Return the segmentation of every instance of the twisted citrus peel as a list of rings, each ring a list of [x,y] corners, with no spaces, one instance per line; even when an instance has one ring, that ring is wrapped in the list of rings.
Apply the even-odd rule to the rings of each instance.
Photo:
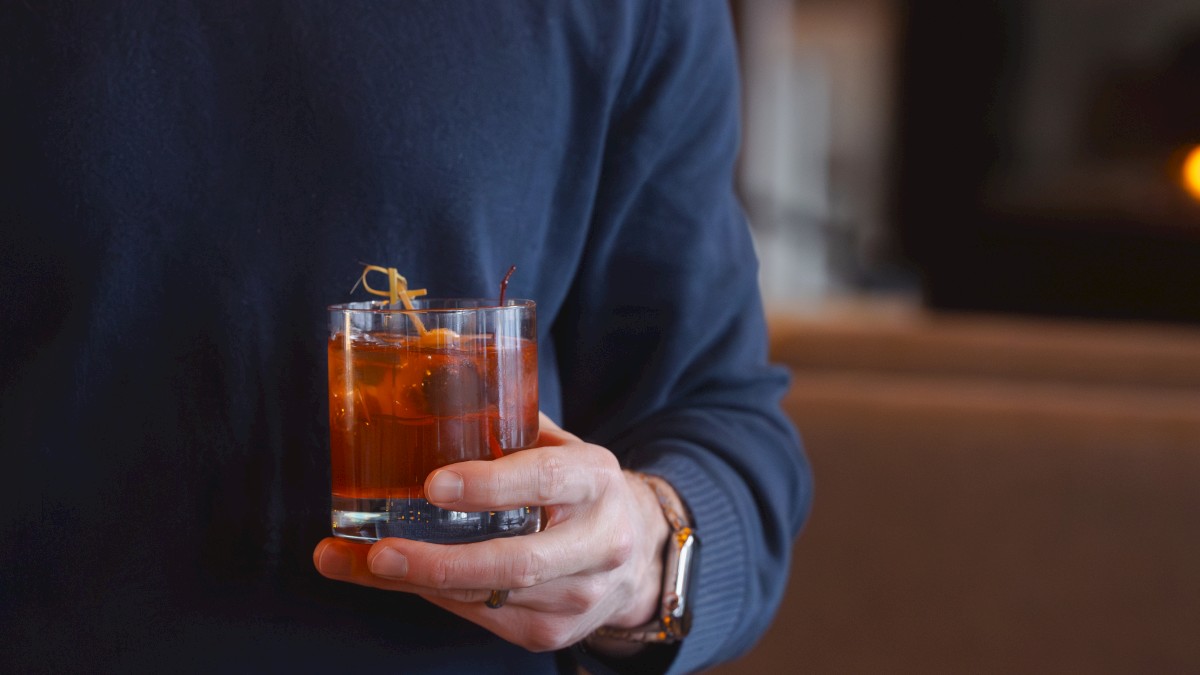
[[[415,310],[411,300],[427,293],[426,289],[410,290],[406,278],[398,273],[397,268],[386,268],[374,265],[365,265],[364,270],[359,282],[367,292],[375,295],[389,298],[390,304],[402,303],[405,308],[410,311]],[[367,274],[373,271],[380,272],[388,276],[389,287],[387,291],[372,288],[367,281]],[[414,314],[410,316],[421,338],[425,338],[428,332],[419,317]]]

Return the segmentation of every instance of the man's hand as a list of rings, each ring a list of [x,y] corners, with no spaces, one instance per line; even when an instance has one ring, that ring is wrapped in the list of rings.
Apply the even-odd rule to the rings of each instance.
[[[634,627],[649,621],[657,610],[661,590],[662,552],[670,531],[653,490],[634,475],[622,471],[613,453],[569,434],[542,415],[538,446],[491,461],[472,461],[447,466],[432,473],[425,481],[426,497],[438,507],[459,511],[497,511],[529,506],[545,506],[547,522],[542,532],[469,544],[441,545],[388,537],[369,546],[331,537],[321,541],[314,551],[314,564],[325,577],[383,589],[414,593],[531,651],[557,650],[577,642],[599,626]],[[494,610],[483,604],[495,589],[511,589],[506,605]]]

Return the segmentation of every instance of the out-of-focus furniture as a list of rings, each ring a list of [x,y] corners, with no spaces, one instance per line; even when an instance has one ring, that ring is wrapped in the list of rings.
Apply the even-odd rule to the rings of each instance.
[[[803,317],[772,316],[773,354],[793,371],[794,385],[784,404],[803,434],[816,476],[816,494],[811,522],[797,544],[789,589],[777,620],[755,651],[714,673],[1200,673],[1200,327],[1093,323],[873,310],[839,311]]]

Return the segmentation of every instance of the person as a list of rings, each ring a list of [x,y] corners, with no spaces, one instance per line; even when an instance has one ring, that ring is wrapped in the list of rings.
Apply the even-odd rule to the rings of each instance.
[[[782,597],[791,547],[810,510],[811,477],[797,434],[779,408],[787,374],[768,362],[754,251],[732,184],[739,132],[735,46],[728,9],[720,0],[350,3],[334,0],[275,3],[92,0],[78,3],[29,1],[0,7],[0,279],[4,348],[0,353],[0,445],[6,458],[0,611],[5,672],[261,672],[345,669],[404,672],[692,672],[738,656],[763,633]],[[364,262],[395,267],[434,297],[493,297],[506,269],[518,266],[507,292],[537,301],[542,432],[537,446],[493,462],[453,464],[427,478],[431,500],[463,511],[529,502],[548,509],[543,532],[452,547],[389,538],[369,546],[329,538],[329,468],[325,355],[327,305],[347,300]],[[680,642],[642,645],[618,635],[651,619],[660,603],[670,523],[659,497],[681,509],[702,544],[691,577],[692,626]]]

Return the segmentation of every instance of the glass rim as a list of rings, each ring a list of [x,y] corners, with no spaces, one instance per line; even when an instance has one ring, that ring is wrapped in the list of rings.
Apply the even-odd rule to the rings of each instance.
[[[469,313],[483,311],[496,311],[518,309],[536,309],[536,302],[530,299],[516,298],[506,299],[502,306],[496,298],[445,297],[421,297],[413,299],[414,304],[433,302],[455,302],[480,303],[474,306],[415,307],[411,309],[385,300],[348,302],[328,305],[326,309],[330,312],[381,314],[438,314]]]

